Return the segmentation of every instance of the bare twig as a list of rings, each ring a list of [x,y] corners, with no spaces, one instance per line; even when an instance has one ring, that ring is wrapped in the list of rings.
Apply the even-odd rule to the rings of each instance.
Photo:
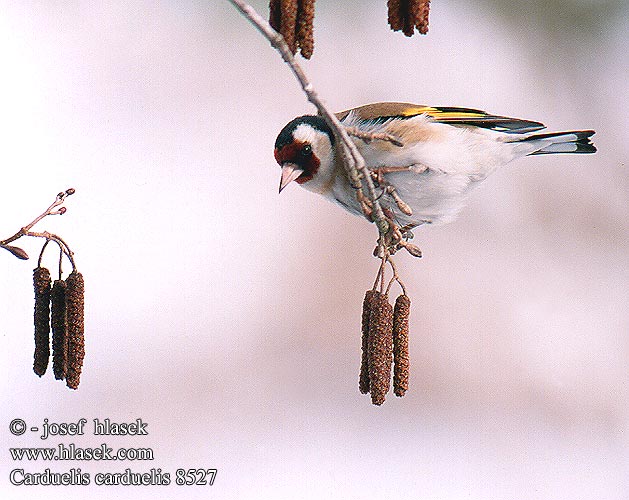
[[[41,267],[44,252],[47,246],[51,240],[49,239],[47,239],[41,249],[38,259],[38,267]]]
[[[365,143],[369,143],[374,140],[379,140],[389,142],[398,147],[403,147],[404,145],[398,138],[390,134],[386,133],[379,133],[362,131],[356,127],[344,127],[349,135],[356,137],[360,139]]]
[[[329,110],[318,94],[302,69],[293,56],[291,50],[282,36],[269,25],[252,7],[242,0],[227,0],[249,20],[280,54],[284,61],[288,64],[301,86],[308,99],[317,109],[319,113],[330,127],[341,146],[340,150],[345,168],[351,184],[357,191],[357,197],[360,202],[366,217],[375,222],[381,236],[386,234],[390,225],[382,210],[369,171],[361,154],[345,129],[333,112]],[[360,195],[364,193],[371,203],[369,208],[361,200]]]
[[[28,256],[25,251],[19,248],[8,244],[11,243],[25,236],[34,237],[45,238],[46,242],[39,257],[39,264],[41,264],[41,258],[45,247],[49,241],[55,242],[58,246],[63,255],[64,253],[72,264],[73,271],[76,267],[74,260],[73,253],[68,245],[62,238],[57,235],[47,231],[37,232],[31,230],[37,223],[47,216],[52,215],[61,215],[66,212],[66,208],[62,206],[67,196],[74,194],[75,190],[72,188],[58,194],[54,202],[41,214],[10,237],[0,241],[0,248],[7,250],[17,257],[26,260]]]
[[[386,291],[387,296],[394,281],[397,281],[401,289],[403,294],[406,295],[406,288],[397,271],[397,269],[393,260],[390,256],[387,260],[391,267],[393,275],[388,285]]]

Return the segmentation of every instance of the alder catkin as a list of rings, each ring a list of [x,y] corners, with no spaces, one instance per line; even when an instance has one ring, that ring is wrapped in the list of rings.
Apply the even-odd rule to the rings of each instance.
[[[387,4],[388,6],[388,22],[390,26],[393,31],[400,31],[404,26],[404,19],[402,11],[402,0],[388,0]]]
[[[426,35],[428,31],[429,18],[430,0],[420,0],[418,3],[417,11],[414,15],[414,23],[418,30],[420,34]]]
[[[430,0],[388,0],[388,21],[390,26],[393,31],[402,31],[408,37],[414,35],[416,27],[420,34],[427,34],[428,30],[428,21],[430,5]]]
[[[418,14],[420,5],[422,0],[407,0],[405,8],[404,17],[404,23],[403,32],[405,36],[410,37],[414,35],[415,29],[415,22],[417,14]]]
[[[297,41],[300,48],[301,55],[306,59],[310,59],[313,53],[314,47],[314,38],[313,27],[315,11],[315,0],[299,0],[297,19]]]
[[[280,32],[284,38],[293,55],[296,53],[297,49],[296,26],[298,7],[298,0],[280,0],[281,12]]]
[[[53,335],[52,343],[53,349],[53,372],[56,379],[62,380],[66,377],[67,361],[67,320],[66,297],[66,283],[62,280],[56,280],[53,285],[51,294],[52,304],[51,320]]]
[[[281,7],[280,0],[270,0],[269,5],[269,24],[275,31],[280,32],[281,26]]]
[[[411,302],[409,297],[405,295],[400,295],[396,300],[393,315],[393,347],[394,363],[393,386],[395,396],[402,397],[408,389],[409,371],[409,351],[408,347],[409,327],[409,319]]]
[[[368,358],[371,400],[373,404],[378,405],[383,404],[390,387],[392,358],[393,310],[386,295],[376,292],[371,309],[369,325],[369,342]]]
[[[66,380],[67,386],[73,389],[77,389],[80,382],[80,377],[85,353],[84,346],[84,280],[82,274],[77,271],[73,271],[66,280],[66,295],[68,335],[67,366]]]
[[[33,272],[33,281],[35,298],[34,313],[34,338],[35,342],[33,370],[40,378],[46,371],[49,363],[50,351],[50,307],[51,285],[51,278],[49,270],[38,266]]]
[[[368,394],[370,389],[369,370],[368,356],[369,358],[369,336],[370,316],[374,297],[378,293],[374,290],[368,290],[365,295],[363,302],[361,332],[362,332],[361,353],[361,361],[359,383],[359,389],[362,394]]]

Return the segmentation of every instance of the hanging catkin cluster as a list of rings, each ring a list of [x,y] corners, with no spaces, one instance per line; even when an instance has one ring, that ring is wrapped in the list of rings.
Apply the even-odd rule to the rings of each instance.
[[[53,373],[57,380],[66,380],[66,385],[73,389],[78,389],[84,356],[84,284],[82,274],[74,270],[65,281],[60,279],[51,284],[50,272],[46,268],[38,267],[34,271],[35,305],[34,319],[35,329],[34,372],[40,376],[44,374],[48,366],[50,350],[49,332],[52,326]]]
[[[394,368],[393,386],[395,394],[400,397],[404,395],[408,387],[409,358],[408,353],[408,321],[410,310],[410,299],[405,295],[400,295],[396,301],[395,309],[390,305],[387,295],[375,290],[368,290],[363,301],[362,322],[362,353],[359,383],[359,391],[364,394],[370,393],[373,405],[382,405],[390,388],[392,364]]]
[[[84,321],[83,277],[76,270],[74,253],[63,239],[56,234],[46,231],[32,231],[34,226],[48,216],[65,214],[67,209],[64,205],[66,198],[76,193],[74,187],[58,193],[48,208],[29,223],[24,225],[13,235],[0,241],[0,249],[5,249],[21,260],[29,260],[29,255],[25,250],[11,244],[23,237],[45,238],[39,257],[37,266],[33,271],[33,281],[35,302],[34,309],[34,354],[33,371],[40,377],[46,373],[50,359],[50,349],[51,345],[50,332],[52,328],[53,371],[56,379],[66,380],[68,386],[74,389],[78,388],[84,353],[83,339]],[[59,248],[59,279],[51,285],[51,275],[48,269],[42,267],[42,259],[46,250],[55,245]],[[63,258],[68,258],[73,270],[66,281],[61,280]]]
[[[292,53],[296,54],[298,47],[303,58],[310,59],[313,53],[314,47],[313,25],[315,10],[315,0],[270,0],[270,10],[269,23],[273,29],[282,34]]]
[[[421,34],[427,34],[428,30],[428,21],[430,4],[430,0],[388,0],[388,21],[390,26],[393,31],[403,31],[404,34],[409,37],[415,33],[415,28]]]
[[[271,27],[282,35],[293,55],[299,50],[304,58],[310,59],[313,53],[314,45],[313,24],[315,12],[315,0],[269,0],[269,23]],[[408,37],[412,36],[416,29],[420,33],[425,35],[428,31],[430,0],[388,0],[388,21],[392,31],[402,31]]]

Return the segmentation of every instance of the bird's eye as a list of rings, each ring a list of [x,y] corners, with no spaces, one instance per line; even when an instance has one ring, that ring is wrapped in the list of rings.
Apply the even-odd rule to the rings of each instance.
[[[309,144],[305,144],[301,149],[301,155],[306,157],[312,154],[312,146]]]

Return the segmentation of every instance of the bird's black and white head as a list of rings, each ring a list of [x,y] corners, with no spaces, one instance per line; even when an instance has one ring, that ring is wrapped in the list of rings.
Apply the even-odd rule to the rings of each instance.
[[[276,160],[282,169],[279,191],[281,192],[288,184],[294,181],[311,191],[317,192],[322,190],[330,181],[334,173],[334,134],[323,118],[318,116],[306,115],[294,119],[285,126],[276,138],[274,154]]]

